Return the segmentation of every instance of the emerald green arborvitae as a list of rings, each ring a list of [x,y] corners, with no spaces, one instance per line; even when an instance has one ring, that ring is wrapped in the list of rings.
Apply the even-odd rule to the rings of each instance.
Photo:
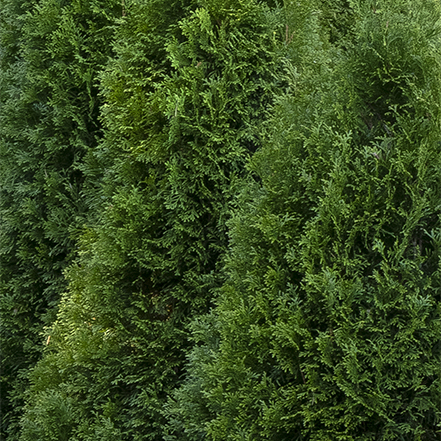
[[[114,48],[116,55],[101,76],[103,107],[104,139],[93,155],[97,170],[103,168],[103,187],[95,201],[101,211],[99,220],[85,230],[80,243],[80,258],[68,270],[69,288],[62,300],[57,320],[47,333],[48,346],[44,358],[33,371],[26,413],[22,421],[22,441],[54,439],[85,440],[163,440],[165,427],[164,404],[168,395],[184,378],[185,355],[191,344],[188,340],[188,325],[195,316],[208,311],[216,290],[221,284],[220,265],[227,246],[226,222],[249,157],[260,146],[259,127],[266,115],[276,90],[283,86],[275,73],[281,68],[277,41],[282,33],[275,13],[267,5],[252,1],[158,1],[135,2],[125,8],[125,16],[116,29]]]
[[[109,43],[113,33],[109,27],[113,16],[122,14],[119,2],[75,1],[65,4],[50,0],[35,1],[1,0],[0,5],[0,202],[1,231],[0,237],[1,381],[1,439],[17,439],[17,427],[23,404],[23,392],[27,384],[27,373],[40,357],[44,344],[42,335],[43,327],[53,322],[59,297],[66,285],[62,272],[74,255],[74,239],[84,221],[88,207],[83,191],[85,177],[82,169],[83,159],[88,151],[96,146],[99,135],[97,73],[110,54]]]
[[[441,52],[440,5],[438,1],[412,0],[351,1],[354,24],[344,44],[332,47],[322,36],[319,17],[307,1],[304,9],[287,11],[298,24],[291,45],[291,88],[277,103],[267,141],[249,164],[257,179],[243,190],[240,207],[230,224],[231,252],[226,263],[227,280],[212,314],[193,323],[193,338],[199,344],[190,354],[187,380],[169,404],[170,423],[187,435],[174,439],[205,440],[343,441],[438,440],[441,428],[441,284]],[[297,37],[305,31],[310,35],[308,48]]]

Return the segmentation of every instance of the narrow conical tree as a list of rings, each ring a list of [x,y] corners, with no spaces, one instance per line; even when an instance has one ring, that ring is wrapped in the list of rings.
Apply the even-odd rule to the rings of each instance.
[[[441,427],[441,307],[441,146],[440,109],[441,101],[440,4],[435,1],[354,1],[354,38],[345,44],[346,51],[328,46],[314,46],[309,58],[293,57],[297,68],[290,92],[277,103],[269,142],[253,158],[251,166],[259,180],[243,191],[242,205],[231,223],[231,254],[226,265],[229,279],[222,289],[217,308],[207,321],[194,322],[194,338],[201,344],[190,355],[189,382],[179,391],[170,407],[174,422],[190,434],[189,439],[234,440],[437,440]],[[320,28],[310,27],[312,41],[319,41]]]
[[[55,317],[59,296],[66,286],[62,272],[75,254],[74,240],[89,208],[83,194],[84,174],[81,167],[87,151],[94,148],[100,135],[100,126],[98,119],[97,73],[109,54],[112,17],[121,13],[119,2],[105,2],[76,1],[66,5],[52,1],[24,1],[2,0],[0,5],[2,21],[0,32],[1,42],[0,167],[1,171],[0,194],[1,235],[0,242],[0,286],[2,379],[1,389],[2,438],[16,439],[18,417],[21,412],[23,391],[27,383],[27,371],[40,357],[44,346],[41,332]]]
[[[240,286],[232,286],[232,271],[237,272],[234,282],[247,285],[252,289],[265,278],[267,258],[277,263],[268,253],[275,252],[281,259],[284,250],[283,237],[276,241],[277,231],[270,242],[263,241],[259,231],[266,224],[268,231],[276,227],[269,211],[267,220],[259,220],[263,212],[254,213],[255,207],[267,190],[267,183],[261,188],[261,179],[266,176],[265,170],[272,178],[272,183],[278,188],[273,191],[281,197],[277,201],[273,194],[272,200],[281,212],[288,203],[281,198],[289,193],[296,178],[286,169],[276,176],[273,172],[272,158],[262,159],[262,173],[256,174],[254,164],[268,149],[268,138],[263,152],[258,152],[248,165],[253,175],[242,182],[242,189],[231,225],[236,226],[230,234],[233,253],[237,253],[239,247],[246,247],[240,253],[241,261],[233,255],[226,260],[226,276],[229,281],[223,287],[215,309],[211,314],[197,318],[191,325],[192,338],[196,345],[189,355],[188,375],[185,381],[168,402],[169,431],[168,440],[236,439],[263,439],[275,428],[263,429],[261,418],[263,408],[274,392],[275,387],[265,379],[260,381],[259,372],[265,376],[265,370],[270,364],[265,353],[269,344],[260,338],[252,345],[247,336],[253,329],[257,331],[260,317],[243,309],[254,307],[252,299],[248,304],[247,294],[241,292]],[[324,40],[319,31],[319,10],[316,3],[306,2],[296,2],[295,7],[288,1],[278,19],[284,35],[283,46],[285,70],[278,75],[291,86],[279,91],[278,102],[287,94],[295,93],[301,98],[317,86],[312,79],[317,77],[317,69],[327,71],[322,47]],[[290,132],[281,123],[282,119],[278,115],[269,120],[260,131],[262,137],[267,138],[265,131],[270,131],[270,137],[286,137]],[[234,305],[222,306],[233,289],[237,297]],[[243,236],[241,244],[234,238],[238,229]],[[281,439],[288,435],[280,423],[278,429],[282,434]],[[250,266],[256,272],[252,275],[248,274]],[[268,331],[260,337],[270,338]],[[307,117],[299,108],[299,116]],[[225,309],[225,316],[220,316],[221,309]],[[288,160],[292,155],[288,155],[283,159]],[[245,365],[248,360],[253,366]],[[229,349],[218,345],[225,344]]]
[[[221,279],[219,272],[220,260],[227,247],[226,224],[237,185],[244,173],[244,163],[260,145],[257,127],[264,119],[276,89],[280,87],[275,72],[280,68],[274,33],[278,31],[277,17],[266,5],[248,1],[188,3],[177,1],[150,1],[131,6],[116,32],[115,43],[116,56],[102,77],[103,93],[106,99],[102,112],[107,134],[95,157],[105,166],[103,211],[100,222],[85,233],[81,242],[81,259],[68,270],[70,285],[53,328],[47,354],[34,372],[27,414],[23,420],[23,440],[30,440],[45,430],[54,437],[68,436],[72,439],[114,439],[163,440],[165,427],[164,406],[167,397],[183,378],[185,354],[190,345],[187,326],[193,317],[207,311]],[[59,402],[69,403],[60,413],[53,412]]]

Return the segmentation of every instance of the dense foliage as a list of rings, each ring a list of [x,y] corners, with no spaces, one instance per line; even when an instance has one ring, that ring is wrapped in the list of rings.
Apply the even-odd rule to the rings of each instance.
[[[228,277],[213,314],[194,323],[194,338],[199,344],[189,358],[189,378],[168,406],[174,427],[180,426],[187,438],[179,435],[170,439],[259,440],[433,440],[439,436],[441,417],[440,364],[441,360],[440,283],[441,228],[440,55],[439,3],[431,2],[384,1],[374,9],[371,2],[354,3],[355,26],[353,43],[343,53],[321,43],[319,27],[291,82],[291,89],[276,105],[267,144],[251,160],[251,167],[259,181],[244,188],[239,209],[231,223],[231,253],[226,265]],[[308,29],[318,25],[311,10]]]
[[[380,440],[435,441],[441,432],[441,8],[438,0],[284,0],[144,0],[105,2],[98,0],[0,0],[0,180],[1,439],[25,441],[227,440],[320,441]]]
[[[258,125],[263,119],[277,89],[278,52],[274,32],[280,33],[277,18],[266,6],[251,2],[225,6],[225,2],[203,2],[193,11],[194,5],[177,2],[150,2],[131,5],[116,31],[114,48],[116,55],[102,74],[104,139],[93,155],[98,169],[103,169],[102,188],[95,203],[103,210],[97,223],[87,228],[80,242],[80,258],[68,269],[69,289],[62,301],[57,321],[48,332],[50,342],[46,356],[33,372],[27,412],[22,422],[22,439],[162,439],[165,422],[163,408],[165,399],[182,377],[188,338],[187,325],[195,315],[208,311],[216,288],[220,285],[220,258],[227,248],[226,223],[236,187],[243,174],[245,161],[259,146]]]
[[[2,0],[0,4],[1,18],[1,73],[0,142],[1,183],[0,206],[1,213],[0,264],[1,348],[2,365],[1,390],[2,437],[16,432],[17,419],[22,405],[22,394],[27,382],[27,370],[40,358],[43,347],[42,328],[54,321],[58,300],[66,285],[62,272],[74,255],[76,237],[89,208],[82,194],[85,179],[82,164],[87,151],[94,148],[100,135],[100,126],[98,119],[97,72],[107,59],[112,31],[109,26],[122,9],[117,2],[77,1],[67,5],[49,0],[38,1]]]

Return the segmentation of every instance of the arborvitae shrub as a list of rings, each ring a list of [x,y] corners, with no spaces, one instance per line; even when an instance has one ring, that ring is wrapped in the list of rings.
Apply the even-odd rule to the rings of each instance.
[[[259,413],[263,398],[271,395],[271,386],[267,383],[260,386],[247,380],[235,370],[245,357],[252,357],[252,352],[245,337],[243,341],[243,348],[234,354],[235,359],[229,359],[227,365],[218,364],[220,338],[225,337],[225,344],[229,345],[228,338],[222,332],[224,323],[218,319],[218,307],[214,313],[197,319],[192,324],[192,338],[197,346],[189,353],[189,369],[187,377],[181,388],[175,392],[167,405],[169,428],[168,440],[182,439],[195,440],[210,438],[217,439],[226,439],[230,436],[243,436],[247,439],[259,439]],[[298,2],[295,9],[290,10],[288,5],[277,17],[283,31],[282,45],[285,56],[284,61],[285,71],[278,71],[279,79],[297,81],[301,75],[308,80],[316,68],[322,69],[323,55],[321,49],[324,40],[317,31],[318,9],[310,2]],[[257,235],[256,240],[242,255],[244,262],[234,261],[233,266],[238,272],[245,266],[254,264],[259,277],[264,276],[264,267],[256,265],[260,259],[264,263],[267,254]],[[253,179],[242,180],[242,195],[236,201],[236,211],[240,212],[253,201],[257,201],[259,197],[258,187],[261,177],[254,174]],[[225,326],[231,326],[229,338],[240,334],[239,329],[243,327],[246,333],[252,320],[242,316],[243,306],[240,299],[228,313],[229,317]],[[249,241],[254,233],[254,222],[236,213],[235,218],[243,233],[247,232]],[[273,180],[279,183],[279,192],[291,191],[286,184],[294,181],[293,175],[282,173]],[[287,128],[279,126],[279,115],[262,126],[276,128],[271,136],[286,136]],[[235,416],[241,413],[239,406],[247,409],[247,414],[238,425],[238,431],[241,435],[233,435],[230,431],[235,424]],[[242,403],[234,393],[232,387],[223,388],[230,380],[241,387],[240,396],[246,400]],[[301,91],[305,84],[296,84],[296,90]],[[277,93],[283,96],[286,88],[280,88]],[[271,168],[271,162],[265,162],[264,167]],[[278,249],[281,242],[276,242],[273,248]],[[260,136],[265,137],[261,126]],[[231,403],[228,397],[231,390]],[[234,371],[236,378],[231,377]],[[240,283],[245,283],[245,277]]]
[[[93,156],[98,168],[103,167],[102,212],[99,221],[85,231],[80,243],[80,258],[67,272],[70,288],[64,296],[56,323],[48,332],[51,338],[45,357],[34,369],[26,414],[22,421],[22,440],[30,440],[43,430],[55,437],[67,436],[71,439],[163,439],[165,422],[163,407],[167,397],[183,378],[185,354],[191,344],[188,340],[188,324],[194,316],[207,312],[220,281],[220,259],[227,247],[226,223],[237,186],[244,174],[244,163],[260,145],[259,129],[276,90],[285,85],[278,83],[279,55],[276,42],[281,31],[275,15],[267,6],[253,1],[192,3],[177,1],[151,1],[131,4],[115,32],[115,57],[102,75],[102,92],[106,101],[102,109],[106,137]],[[62,414],[50,411],[59,400],[65,400],[73,411]]]
[[[2,0],[0,6],[1,14],[0,45],[1,68],[0,137],[0,214],[1,218],[0,265],[1,350],[2,364],[1,392],[2,438],[17,439],[17,419],[21,412],[23,391],[27,383],[27,370],[40,358],[44,343],[41,334],[44,326],[53,322],[59,297],[66,285],[62,272],[74,255],[74,240],[85,218],[89,206],[83,195],[84,175],[81,168],[87,150],[95,148],[100,131],[98,119],[97,73],[109,55],[112,16],[121,14],[120,6],[114,2],[76,1],[65,5],[48,0],[27,2]]]
[[[440,311],[441,248],[440,35],[440,6],[437,1],[351,1],[355,13],[354,38],[345,52],[323,46],[310,53],[310,58],[297,59],[290,92],[277,103],[268,142],[253,158],[250,166],[258,179],[244,190],[240,206],[231,223],[231,253],[226,264],[227,278],[214,313],[205,321],[195,322],[193,335],[200,345],[189,355],[189,378],[170,405],[172,424],[189,434],[189,439],[238,440],[437,440],[441,427],[441,328]]]

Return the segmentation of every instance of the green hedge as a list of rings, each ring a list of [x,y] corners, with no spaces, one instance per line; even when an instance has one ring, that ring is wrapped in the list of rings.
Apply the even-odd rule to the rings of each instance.
[[[221,281],[221,259],[227,247],[226,223],[249,156],[260,146],[259,128],[279,86],[277,71],[282,69],[277,41],[281,32],[276,15],[265,6],[252,1],[190,3],[153,1],[130,5],[115,31],[114,56],[101,75],[102,95],[105,100],[101,113],[104,126],[104,140],[94,152],[96,175],[102,174],[102,189],[94,199],[101,214],[94,224],[88,227],[80,241],[80,257],[67,271],[69,289],[63,297],[56,323],[46,332],[50,342],[44,358],[33,371],[26,413],[22,421],[22,440],[41,439],[163,440],[166,421],[163,407],[168,395],[183,380],[185,355],[190,346],[188,326],[193,317],[208,311]],[[94,169],[90,160],[88,170]]]
[[[9,432],[11,439],[16,439],[18,420],[23,403],[23,392],[27,384],[27,372],[41,356],[43,345],[42,327],[53,323],[59,298],[66,285],[63,270],[75,255],[75,240],[86,218],[89,206],[83,194],[85,178],[83,168],[84,158],[89,150],[95,148],[101,129],[98,117],[99,101],[96,75],[110,55],[109,42],[112,36],[111,23],[122,12],[118,2],[81,1],[65,4],[47,0],[39,1],[3,0],[0,4],[1,16],[0,36],[1,46],[0,162],[1,176],[0,212],[1,220],[0,255],[1,261],[0,270],[1,346],[2,368],[1,388],[2,440]]]
[[[270,0],[143,0],[103,3],[98,1],[0,0],[0,209],[1,404],[2,439],[26,441],[224,440],[323,441],[378,440],[435,441],[441,429],[441,319],[441,255],[440,4],[434,0],[285,0],[282,5]]]
[[[193,323],[193,339],[199,344],[190,354],[187,380],[168,405],[172,427],[178,427],[192,440],[434,440],[439,437],[441,416],[440,371],[441,360],[440,281],[441,210],[440,73],[440,7],[438,1],[353,1],[354,38],[335,48],[324,44],[316,12],[308,1],[304,3],[304,25],[294,34],[291,90],[276,104],[267,143],[250,161],[256,179],[243,190],[240,208],[230,223],[230,254],[225,265],[228,277],[213,313]],[[296,47],[306,26],[310,31],[310,46],[302,51]]]

